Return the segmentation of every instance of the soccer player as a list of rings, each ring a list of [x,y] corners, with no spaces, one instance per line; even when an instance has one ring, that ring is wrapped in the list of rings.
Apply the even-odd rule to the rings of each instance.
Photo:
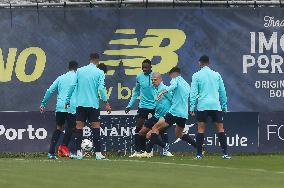
[[[156,105],[155,110],[155,114],[150,119],[146,120],[142,128],[139,132],[140,137],[146,138],[146,134],[151,130],[155,123],[157,123],[161,117],[162,117],[167,113],[171,106],[172,102],[172,93],[170,92],[167,93],[163,96],[162,96],[160,100],[157,100],[157,95],[165,89],[168,87],[162,83],[162,77],[160,73],[155,72],[152,76],[152,83],[154,87],[154,93]],[[150,141],[146,148],[146,151],[138,156],[139,157],[152,157],[152,152],[153,146]],[[168,143],[168,136],[166,130],[161,133],[162,140],[166,143]],[[164,152],[163,150],[162,155],[163,156],[174,156],[169,152]]]
[[[64,106],[68,91],[74,81],[76,77],[75,71],[77,70],[78,64],[76,61],[69,61],[69,72],[66,73],[58,77],[53,83],[46,91],[43,99],[40,106],[40,112],[43,113],[47,102],[53,92],[57,91],[56,115],[56,123],[57,127],[55,131],[53,132],[48,155],[48,159],[56,159],[55,151],[58,140],[64,128],[65,121],[67,121],[67,127],[65,128],[65,132],[63,142],[63,144],[58,147],[58,156],[69,156],[70,153],[67,147],[69,143],[71,135],[72,135],[72,131],[75,127],[76,123],[76,102],[75,95],[72,95],[70,105],[70,107],[67,111]]]
[[[154,116],[155,110],[154,87],[153,89],[152,84],[151,78],[153,74],[151,68],[152,70],[151,62],[149,59],[145,59],[142,63],[142,70],[143,72],[137,75],[136,80],[136,84],[130,101],[125,111],[126,115],[128,113],[135,102],[136,98],[140,95],[140,100],[137,115],[137,122],[136,126],[134,140],[135,138],[135,153],[128,157],[136,157],[140,154],[146,150],[146,139],[143,138],[139,136],[139,132],[141,129],[146,119],[148,119],[148,115],[151,113]]]
[[[173,67],[169,72],[170,77],[172,78],[169,86],[157,95],[157,100],[161,100],[164,95],[172,91],[173,96],[172,100],[172,104],[167,114],[162,118],[160,118],[158,122],[153,126],[152,130],[147,133],[147,137],[153,145],[156,144],[162,147],[164,152],[167,152],[169,148],[169,144],[162,141],[159,135],[160,131],[165,129],[174,124],[176,124],[175,131],[176,137],[182,140],[187,142],[196,148],[196,144],[194,140],[188,135],[183,133],[185,126],[186,121],[188,118],[188,100],[190,92],[190,87],[188,83],[181,77],[181,70],[177,67]]]
[[[197,154],[196,159],[202,159],[202,149],[201,149],[204,139],[205,126],[207,122],[208,117],[210,117],[215,125],[218,135],[219,142],[220,142],[223,154],[223,159],[228,159],[232,158],[228,155],[227,148],[227,139],[224,130],[222,112],[227,112],[227,100],[225,88],[221,75],[217,72],[214,71],[209,68],[210,61],[208,56],[204,55],[200,57],[199,62],[201,69],[192,76],[191,90],[190,99],[190,112],[193,117],[196,114],[194,113],[196,102],[198,99],[197,106],[197,114],[198,128],[198,132],[196,136],[197,150]]]
[[[111,107],[107,100],[106,90],[104,85],[105,81],[105,77],[104,72],[96,67],[99,63],[99,55],[96,53],[91,53],[90,56],[90,61],[89,65],[79,68],[76,75],[76,80],[70,89],[67,96],[66,103],[66,107],[69,105],[70,99],[75,87],[77,87],[77,98],[76,121],[76,128],[73,133],[72,139],[75,141],[77,153],[76,155],[71,154],[73,155],[70,157],[80,160],[83,158],[81,149],[81,145],[83,134],[83,127],[87,119],[91,123],[91,127],[93,138],[93,143],[95,148],[96,160],[102,160],[106,157],[101,153],[100,132],[100,120],[99,97],[99,93],[105,104],[106,111],[111,112]]]

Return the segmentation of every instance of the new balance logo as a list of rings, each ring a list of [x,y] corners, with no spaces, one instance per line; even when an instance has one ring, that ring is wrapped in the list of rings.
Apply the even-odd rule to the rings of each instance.
[[[182,30],[176,29],[148,29],[146,33],[144,38],[139,41],[136,35],[135,29],[117,29],[114,33],[118,36],[122,36],[123,38],[111,40],[109,43],[112,49],[108,50],[105,50],[103,54],[106,55],[106,60],[100,62],[104,63],[110,67],[110,69],[107,74],[112,76],[115,72],[115,67],[119,66],[120,64],[125,67],[125,75],[136,75],[141,72],[141,62],[146,58],[151,60],[155,57],[159,57],[160,61],[153,65],[153,70],[161,73],[162,74],[166,73],[172,68],[177,65],[179,60],[176,51],[182,47],[185,42],[186,38],[185,34]]]

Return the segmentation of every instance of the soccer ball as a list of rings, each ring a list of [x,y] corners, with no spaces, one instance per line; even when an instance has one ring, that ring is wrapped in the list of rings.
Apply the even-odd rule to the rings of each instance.
[[[91,141],[88,139],[84,139],[81,144],[81,147],[83,151],[91,151],[93,147],[93,145],[92,141]]]

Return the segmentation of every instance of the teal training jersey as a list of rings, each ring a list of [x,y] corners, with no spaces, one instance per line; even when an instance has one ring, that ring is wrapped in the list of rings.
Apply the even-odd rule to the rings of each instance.
[[[69,89],[72,85],[76,78],[76,74],[75,71],[70,71],[58,77],[48,89],[47,89],[43,99],[41,103],[42,106],[45,107],[47,102],[54,91],[57,91],[57,95],[56,112],[66,112],[74,114],[76,113],[76,93],[75,91],[71,97],[70,108],[69,107],[66,111],[65,106],[65,104],[67,96]]]
[[[219,73],[212,70],[209,67],[205,66],[199,71],[194,74],[193,73],[191,86],[190,105],[190,111],[194,112],[195,107],[197,99],[198,100],[197,105],[197,110],[199,111],[210,110],[227,111],[227,98],[224,84],[221,76]]]
[[[77,70],[76,79],[69,91],[68,94],[67,98],[66,103],[69,103],[70,98],[76,86],[77,88],[77,93],[76,98],[77,102],[77,106],[88,107],[90,107],[98,109],[99,107],[99,93],[103,101],[107,101],[107,96],[105,87],[104,82],[105,84],[105,75],[103,71],[97,68],[95,64],[90,63],[89,65],[82,67]]]
[[[157,95],[161,92],[167,88],[168,87],[161,82],[159,86],[158,87],[154,87],[154,93],[156,104],[155,112],[154,117],[158,119],[164,116],[169,110],[172,104],[172,96],[171,92],[168,92],[163,95],[160,100],[157,100]]]
[[[151,78],[153,73],[152,72],[148,75],[146,75],[143,73],[138,74],[136,78],[136,84],[130,101],[127,107],[130,108],[132,107],[135,102],[136,98],[140,95],[140,97],[139,108],[154,109],[155,107],[154,93],[154,89],[152,85],[152,81]]]
[[[188,83],[180,76],[176,76],[178,77],[172,79],[170,83],[171,85],[167,87],[167,91],[172,93],[173,94],[172,105],[169,111],[169,113],[170,113],[174,116],[183,118],[188,119],[188,101],[190,93],[190,87]]]

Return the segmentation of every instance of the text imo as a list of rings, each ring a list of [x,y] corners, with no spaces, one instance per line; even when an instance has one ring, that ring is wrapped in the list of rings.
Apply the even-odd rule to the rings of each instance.
[[[32,125],[27,125],[29,126],[25,129],[26,128],[20,129],[16,129],[10,128],[6,129],[5,126],[1,125],[0,126],[0,138],[2,135],[6,137],[6,139],[11,140],[22,140],[24,136],[25,137],[28,137],[28,139],[33,140],[33,139],[37,139],[41,140],[46,138],[47,136],[47,131],[43,128],[34,129]]]
[[[284,141],[284,125],[267,125],[267,140],[275,139],[276,138],[280,140]]]

